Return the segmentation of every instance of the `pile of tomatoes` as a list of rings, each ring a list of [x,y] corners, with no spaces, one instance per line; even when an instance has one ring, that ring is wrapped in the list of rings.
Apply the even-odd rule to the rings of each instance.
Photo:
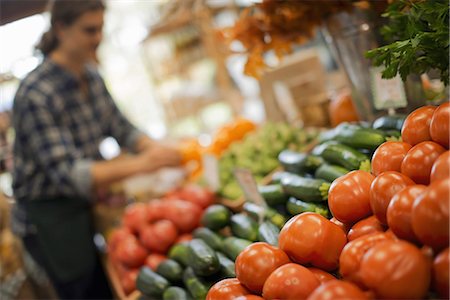
[[[169,193],[161,199],[155,199],[148,202],[134,203],[126,207],[122,220],[122,226],[113,230],[108,239],[108,250],[109,258],[117,272],[124,292],[128,294],[135,290],[135,284],[137,275],[141,266],[145,265],[155,270],[160,263],[167,258],[166,253],[173,244],[192,239],[191,232],[198,227],[204,209],[216,201],[214,195],[211,191],[191,183]]]
[[[330,187],[328,203],[334,219],[329,220],[315,213],[302,213],[290,219],[280,232],[278,247],[263,243],[255,243],[247,247],[236,259],[236,278],[223,280],[215,284],[208,293],[207,299],[351,299],[417,299],[429,296],[449,297],[449,242],[450,162],[449,143],[450,103],[446,102],[438,107],[427,106],[417,109],[406,118],[402,131],[402,142],[385,142],[375,152],[372,159],[372,172],[353,171],[335,180]]]

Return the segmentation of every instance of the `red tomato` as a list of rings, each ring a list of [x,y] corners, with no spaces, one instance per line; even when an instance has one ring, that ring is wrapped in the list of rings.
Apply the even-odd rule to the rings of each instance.
[[[137,239],[128,239],[124,242],[118,245],[116,251],[116,255],[117,260],[126,266],[130,268],[136,268],[141,266],[144,262],[147,256],[147,252],[145,248],[141,246]]]
[[[449,148],[449,141],[450,109],[450,102],[445,102],[438,107],[434,112],[430,124],[430,135],[432,140],[438,143],[444,147]]]
[[[413,243],[418,243],[418,240],[413,231],[411,223],[411,213],[413,205],[415,199],[426,190],[426,186],[422,185],[412,185],[406,187],[395,194],[392,198],[387,210],[387,222],[390,228],[397,237],[404,239]]]
[[[250,290],[257,293],[261,293],[265,282],[268,276],[276,269],[280,266],[289,263],[290,261],[286,253],[276,247],[266,243],[258,242],[259,243],[254,243],[245,248],[236,258],[235,265],[236,276],[242,284]]]
[[[344,248],[340,256],[339,261],[339,272],[343,277],[344,279],[352,282],[356,284],[362,288],[366,288],[361,278],[360,273],[360,267],[361,261],[365,253],[375,245],[380,242],[390,239],[387,234],[381,233],[373,233],[361,237],[354,240],[348,243]]]
[[[236,298],[233,299],[235,300],[263,300],[265,299],[257,295],[249,294],[248,295],[240,296]]]
[[[385,227],[378,220],[375,216],[371,216],[367,218],[362,220],[361,220],[354,225],[353,226],[348,233],[347,236],[348,241],[351,241],[356,239],[362,236],[372,233],[381,232],[381,233],[385,231]]]
[[[191,233],[186,233],[181,235],[180,235],[175,242],[175,244],[185,242],[187,242],[193,239],[193,237]]]
[[[323,284],[331,280],[337,279],[333,275],[320,269],[312,267],[309,267],[308,270],[309,270],[314,274],[321,284]]]
[[[164,219],[164,213],[168,204],[159,199],[153,199],[148,202],[147,209],[148,217],[150,222],[154,222],[159,220]]]
[[[318,214],[309,212],[300,214],[291,218],[284,226],[281,231],[279,237],[279,247],[286,252],[292,260],[301,264],[309,264],[327,271],[331,271],[337,268],[340,254],[347,241],[345,233],[335,224]]]
[[[134,233],[138,233],[141,227],[145,226],[149,221],[147,209],[147,205],[143,203],[134,203],[127,206],[124,213],[123,218],[123,224],[127,227]]]
[[[250,294],[250,292],[240,283],[238,279],[234,278],[230,278],[228,279],[224,279],[220,281],[213,285],[206,296],[206,300],[232,300],[238,297]]]
[[[167,259],[168,258],[164,255],[156,253],[151,253],[153,254],[148,255],[145,261],[145,265],[147,266],[155,272],[160,263]]]
[[[149,250],[154,251],[160,253],[166,253],[173,244],[174,244],[178,237],[178,233],[177,228],[171,221],[167,220],[159,220],[151,225],[147,226],[145,231],[141,234],[141,241]]]
[[[110,253],[114,252],[118,245],[127,239],[131,237],[131,238],[135,238],[135,237],[128,228],[124,227],[118,227],[120,228],[113,229],[113,230],[109,236],[108,241],[108,252]]]
[[[377,176],[383,172],[388,171],[395,171],[400,172],[402,162],[407,153],[411,149],[411,145],[404,142],[392,141],[387,141],[378,147],[374,153],[372,157],[371,166],[373,175]]]
[[[450,151],[446,151],[439,156],[433,164],[431,171],[430,180],[430,182],[432,182],[450,177]]]
[[[388,240],[377,244],[366,253],[361,261],[361,267],[360,272],[362,280],[367,287],[374,291],[378,298],[399,299],[412,299],[425,298],[430,284],[431,266],[430,262],[418,248],[408,242],[399,240],[397,241]]]
[[[423,142],[416,145],[412,148],[405,157],[402,163],[401,169],[401,173],[402,173],[410,178],[418,184],[428,185],[430,181],[430,176],[432,167],[434,163],[441,154],[445,152],[445,148],[434,142],[429,141]]]
[[[198,205],[202,208],[205,208],[213,204],[215,201],[214,193],[206,188],[193,184],[189,184],[182,187],[178,194],[180,199],[188,201]]]
[[[442,251],[438,254],[434,260],[433,265],[433,284],[435,291],[437,291],[440,297],[447,299],[449,298],[449,280],[450,282],[449,276],[450,252],[448,247]]]
[[[344,223],[354,223],[370,215],[371,211],[369,201],[369,192],[371,184],[375,177],[367,172],[357,170],[349,173],[334,180],[329,190],[328,201],[329,208],[334,217],[338,220]]]
[[[333,217],[329,220],[333,223],[337,225],[346,233],[350,230],[350,226],[347,225],[338,220],[334,217]]]
[[[421,142],[427,141],[431,140],[431,138],[429,130],[432,117],[434,112],[436,108],[435,106],[424,106],[415,110],[408,115],[403,125],[401,132],[401,136],[403,141],[413,146]]]
[[[370,299],[367,295],[355,285],[351,283],[340,280],[332,280],[322,285],[315,290],[308,298],[308,300],[331,300],[340,299],[344,300],[349,299]]]
[[[431,247],[437,252],[449,246],[449,224],[450,180],[448,179],[442,179],[431,184],[414,202],[412,210],[412,227],[415,234],[422,243]]]
[[[136,279],[138,275],[139,271],[139,269],[132,269],[124,272],[120,275],[120,279],[121,285],[126,295],[127,295],[136,290]]]
[[[282,266],[275,270],[267,279],[264,285],[263,292],[263,299],[306,299],[320,284],[320,282],[312,272],[306,268],[300,265],[291,263]]]
[[[197,205],[190,202],[179,200],[173,200],[167,202],[166,210],[164,214],[166,218],[174,223],[180,232],[185,233],[190,232],[198,226],[202,215],[202,209]]]
[[[404,175],[398,172],[394,171],[388,171],[383,173],[376,177],[372,184],[370,188],[370,205],[374,214],[377,218],[382,224],[387,224],[386,214],[388,206],[390,202],[392,197],[399,191],[405,187],[409,185],[413,185],[414,183],[411,179]]]

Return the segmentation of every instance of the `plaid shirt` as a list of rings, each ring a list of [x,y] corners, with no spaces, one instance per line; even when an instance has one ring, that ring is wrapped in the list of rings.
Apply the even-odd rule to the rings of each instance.
[[[120,145],[132,149],[141,133],[123,116],[114,103],[101,77],[94,68],[87,66],[85,72],[88,83],[88,97],[82,93],[77,80],[73,75],[49,59],[46,59],[22,81],[15,97],[13,109],[13,125],[16,133],[14,150],[13,190],[18,203],[35,200],[41,198],[68,197],[92,198],[92,180],[90,170],[93,160],[100,160],[99,145],[104,138],[110,136],[114,137]],[[16,218],[23,219],[20,209],[16,209]]]

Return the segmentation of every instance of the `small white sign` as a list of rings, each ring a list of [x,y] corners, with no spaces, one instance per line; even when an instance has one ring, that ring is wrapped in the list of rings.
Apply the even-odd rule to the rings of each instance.
[[[394,78],[390,79],[382,79],[382,67],[372,67],[370,70],[371,86],[374,97],[374,105],[376,109],[380,110],[392,108],[399,108],[407,106],[407,100],[404,86],[403,82],[398,74]]]
[[[258,190],[257,184],[251,172],[246,169],[239,168],[235,169],[234,173],[237,180],[242,189],[247,200],[265,208],[267,204],[264,199],[261,195]]]
[[[210,189],[215,192],[216,191],[220,188],[220,184],[219,169],[218,160],[214,155],[208,154],[204,154],[202,157],[203,168],[203,172],[204,178]]]

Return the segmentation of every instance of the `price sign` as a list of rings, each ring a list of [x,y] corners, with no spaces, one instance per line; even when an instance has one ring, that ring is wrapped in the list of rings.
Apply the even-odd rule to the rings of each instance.
[[[264,221],[266,208],[267,208],[267,204],[264,199],[261,195],[258,190],[257,184],[252,174],[248,169],[242,169],[238,168],[240,169],[235,169],[234,173],[237,180],[244,193],[246,200],[253,203],[257,205],[262,209],[258,212],[259,218],[259,223],[262,223]]]
[[[406,96],[403,82],[399,75],[391,79],[383,79],[381,74],[382,68],[380,67],[373,67],[370,69],[370,73],[372,92],[374,96],[374,105],[376,109],[381,110],[385,109],[407,107],[407,100]]]
[[[203,166],[203,170],[204,178],[208,185],[211,190],[216,191],[219,189],[220,185],[219,169],[218,162],[217,158],[213,155],[209,154],[204,154],[202,158]]]

